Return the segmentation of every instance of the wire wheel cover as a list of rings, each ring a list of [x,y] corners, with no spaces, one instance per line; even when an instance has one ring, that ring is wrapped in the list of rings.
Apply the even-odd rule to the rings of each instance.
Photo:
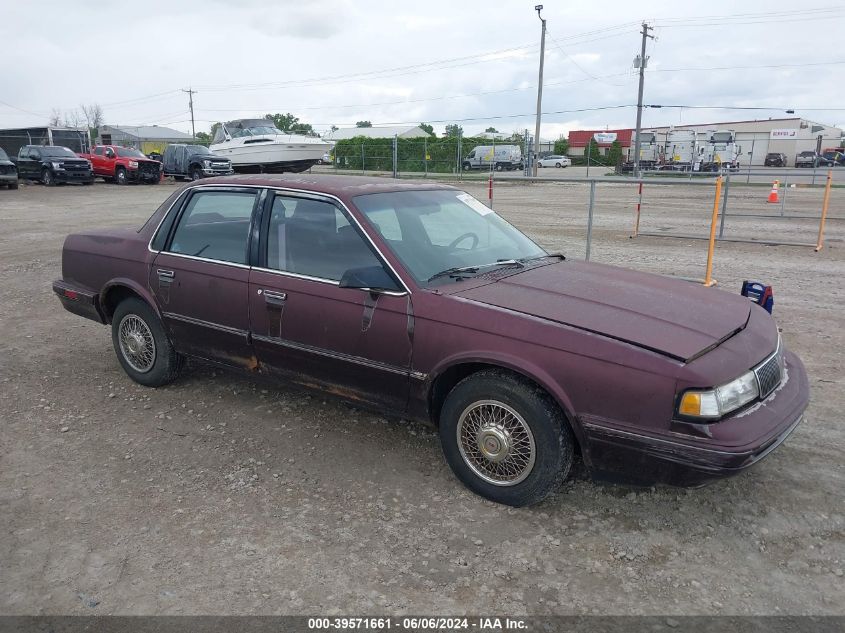
[[[475,474],[488,483],[499,486],[513,486],[523,481],[531,472],[535,463],[536,453],[535,441],[530,428],[520,414],[509,406],[493,399],[474,402],[464,410],[459,419],[457,427],[457,440],[460,453],[465,462]]]
[[[135,314],[127,314],[120,322],[118,333],[118,339],[121,352],[127,363],[137,372],[145,373],[151,370],[154,364],[156,355],[155,341],[151,331],[145,321]]]

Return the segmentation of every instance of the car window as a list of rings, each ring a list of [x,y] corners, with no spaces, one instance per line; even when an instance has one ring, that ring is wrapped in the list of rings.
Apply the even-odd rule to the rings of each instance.
[[[96,147],[94,152],[96,156],[97,155],[102,155],[103,153],[103,147]]]
[[[382,265],[365,239],[351,223],[342,210],[330,202],[311,199],[282,196],[276,196],[273,201],[267,239],[267,268],[328,280],[339,281],[347,269]]]
[[[212,192],[206,191],[193,194],[180,218],[169,249],[170,252],[241,264],[246,264],[250,222],[257,194],[249,192]]]

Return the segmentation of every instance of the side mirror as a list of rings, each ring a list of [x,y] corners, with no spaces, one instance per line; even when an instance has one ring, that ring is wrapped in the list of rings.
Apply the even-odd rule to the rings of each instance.
[[[400,291],[401,289],[396,282],[381,265],[347,269],[344,273],[339,283],[340,288],[366,289],[374,292],[383,291]]]

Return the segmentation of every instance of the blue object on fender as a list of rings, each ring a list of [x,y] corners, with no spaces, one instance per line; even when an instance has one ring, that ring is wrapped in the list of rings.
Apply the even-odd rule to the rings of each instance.
[[[744,281],[742,286],[741,293],[743,296],[747,297],[764,308],[770,313],[772,313],[774,300],[772,287],[759,282],[749,281]]]

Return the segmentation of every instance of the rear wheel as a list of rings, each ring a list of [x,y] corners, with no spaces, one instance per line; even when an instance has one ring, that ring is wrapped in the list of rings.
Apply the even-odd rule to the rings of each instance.
[[[462,381],[448,394],[441,413],[439,429],[443,451],[447,461],[459,479],[472,491],[495,502],[513,506],[524,506],[539,502],[558,487],[570,470],[574,453],[574,438],[567,422],[559,407],[545,392],[529,381],[504,371],[491,370],[473,374]]]
[[[116,184],[121,185],[126,185],[128,181],[127,173],[125,169],[121,167],[118,167],[115,173],[115,180]]]
[[[503,166],[501,163],[496,163],[495,166],[495,170],[498,171],[502,171],[504,167]]]
[[[18,189],[18,182],[14,182],[9,184],[9,189],[14,189],[12,190]]]
[[[41,182],[46,186],[55,186],[55,179],[52,173],[48,168],[44,168],[41,173]]]
[[[158,317],[149,305],[140,299],[132,297],[124,300],[117,306],[112,319],[112,336],[114,349],[121,365],[130,378],[142,385],[153,387],[162,386],[171,382],[177,377],[182,364],[182,358],[174,349]]]
[[[555,165],[556,168],[561,168],[562,166],[560,162],[556,162]]]

